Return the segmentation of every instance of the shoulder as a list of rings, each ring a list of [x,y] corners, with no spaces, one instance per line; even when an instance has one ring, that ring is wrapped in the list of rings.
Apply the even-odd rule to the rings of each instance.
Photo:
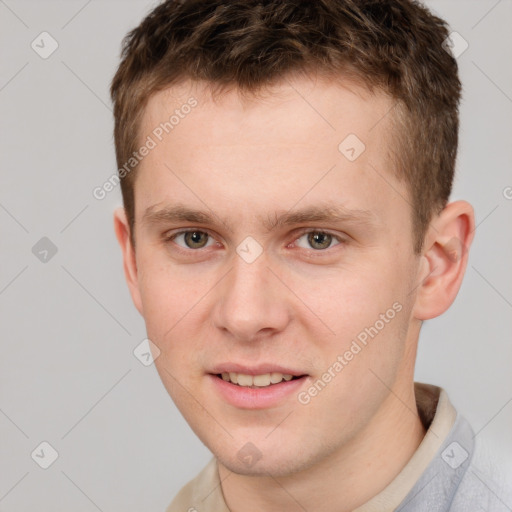
[[[505,471],[493,462],[466,420],[458,413],[455,422],[447,437],[443,441],[432,461],[396,511],[405,512],[462,512],[473,511],[500,512],[512,510],[510,472],[507,479]]]
[[[491,455],[486,446],[479,443],[477,437],[475,447],[475,452],[454,497],[449,512],[464,512],[468,510],[484,510],[488,512],[501,512],[512,509],[512,473],[511,468],[506,468]]]

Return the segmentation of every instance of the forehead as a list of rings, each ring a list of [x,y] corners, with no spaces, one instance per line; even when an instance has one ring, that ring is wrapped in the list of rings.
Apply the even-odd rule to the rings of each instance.
[[[236,88],[213,97],[207,83],[185,82],[160,91],[149,99],[141,125],[141,141],[151,136],[157,144],[139,166],[135,189],[136,211],[141,215],[149,208],[159,204],[182,202],[183,193],[199,207],[202,198],[212,200],[215,195],[241,207],[250,205],[265,214],[273,204],[286,209],[305,196],[316,201],[323,198],[332,204],[337,198],[344,207],[368,211],[370,205],[378,216],[397,199],[397,190],[406,195],[401,183],[390,183],[394,181],[392,113],[394,101],[383,93],[370,93],[366,88],[349,81],[336,83],[314,78],[301,77],[286,80],[254,96],[241,94]],[[217,202],[219,210],[225,205]]]
[[[193,108],[193,116],[180,116],[180,121],[173,129],[173,138],[178,142],[181,135],[188,137],[178,125],[193,124],[198,139],[186,141],[192,145],[202,146],[206,142],[228,142],[233,139],[240,143],[246,142],[252,145],[274,143],[323,146],[335,144],[343,134],[356,133],[365,143],[372,144],[389,128],[395,100],[378,89],[371,92],[364,86],[353,81],[340,79],[335,82],[318,76],[291,76],[277,84],[260,89],[255,92],[245,92],[233,87],[212,94],[212,84],[195,81],[185,81],[157,92],[150,97],[143,116],[142,133],[149,133],[162,122],[169,120],[172,115],[184,108],[188,111],[187,104],[192,98],[196,99],[199,108]],[[212,120],[222,115],[223,124],[212,125]],[[375,128],[382,123],[380,129]],[[185,122],[186,117],[192,118]]]

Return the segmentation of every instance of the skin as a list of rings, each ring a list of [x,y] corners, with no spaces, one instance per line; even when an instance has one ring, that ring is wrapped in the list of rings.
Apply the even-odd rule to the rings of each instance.
[[[472,207],[464,201],[452,202],[432,220],[421,255],[413,252],[412,212],[405,183],[396,180],[388,149],[392,143],[391,108],[394,100],[349,82],[335,83],[301,76],[284,80],[262,97],[243,100],[235,89],[212,101],[208,85],[186,82],[159,92],[149,99],[141,129],[143,139],[192,95],[199,103],[140,163],[135,182],[135,249],[130,242],[130,232],[123,208],[115,211],[115,231],[123,253],[125,274],[134,303],[146,322],[148,336],[161,352],[155,363],[164,385],[190,426],[217,458],[225,501],[232,512],[315,510],[321,497],[323,512],[353,510],[385,488],[407,463],[426,433],[417,415],[413,384],[414,365],[421,322],[445,312],[457,295],[467,262],[467,253],[475,224]],[[308,390],[349,347],[354,339],[397,302],[403,309],[305,406],[293,395],[275,407],[253,410],[230,405],[218,394],[208,375],[214,365],[230,361],[249,366],[272,362],[307,374],[300,391]],[[287,212],[329,205],[346,209],[352,217],[341,221],[306,219],[268,231],[265,221]],[[213,223],[178,221],[145,215],[177,205],[210,213]],[[367,149],[352,163],[337,148],[348,134],[356,134]],[[235,250],[248,235],[256,240],[264,252],[249,264]],[[207,232],[205,248],[187,248],[185,237],[168,238],[185,229]],[[239,450],[250,441],[261,458],[250,467],[238,457]],[[312,247],[304,228],[329,233],[325,248]]]

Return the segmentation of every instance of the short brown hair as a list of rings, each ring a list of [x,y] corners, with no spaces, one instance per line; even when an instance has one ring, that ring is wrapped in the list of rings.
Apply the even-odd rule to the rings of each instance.
[[[123,41],[122,60],[111,84],[115,123],[114,136],[118,168],[124,165],[137,149],[141,121],[147,101],[155,92],[188,79],[207,82],[217,91],[233,86],[245,93],[255,93],[272,83],[278,83],[290,73],[313,72],[335,77],[348,74],[369,88],[384,91],[395,100],[393,118],[397,126],[393,151],[397,177],[407,183],[413,210],[415,252],[420,252],[425,234],[433,215],[440,212],[448,201],[452,186],[458,142],[458,108],[461,90],[456,60],[445,49],[449,33],[447,24],[415,0],[167,0],[156,7]],[[134,215],[134,172],[124,172],[120,174],[123,199],[133,239]]]

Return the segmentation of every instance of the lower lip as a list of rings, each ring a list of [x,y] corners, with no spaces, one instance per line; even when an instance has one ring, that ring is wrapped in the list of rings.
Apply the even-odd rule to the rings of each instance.
[[[216,375],[209,374],[208,376],[211,380],[214,387],[224,400],[235,407],[246,409],[263,409],[278,406],[292,395],[296,395],[305,382],[306,376],[260,388],[253,388],[240,386],[224,380]]]

